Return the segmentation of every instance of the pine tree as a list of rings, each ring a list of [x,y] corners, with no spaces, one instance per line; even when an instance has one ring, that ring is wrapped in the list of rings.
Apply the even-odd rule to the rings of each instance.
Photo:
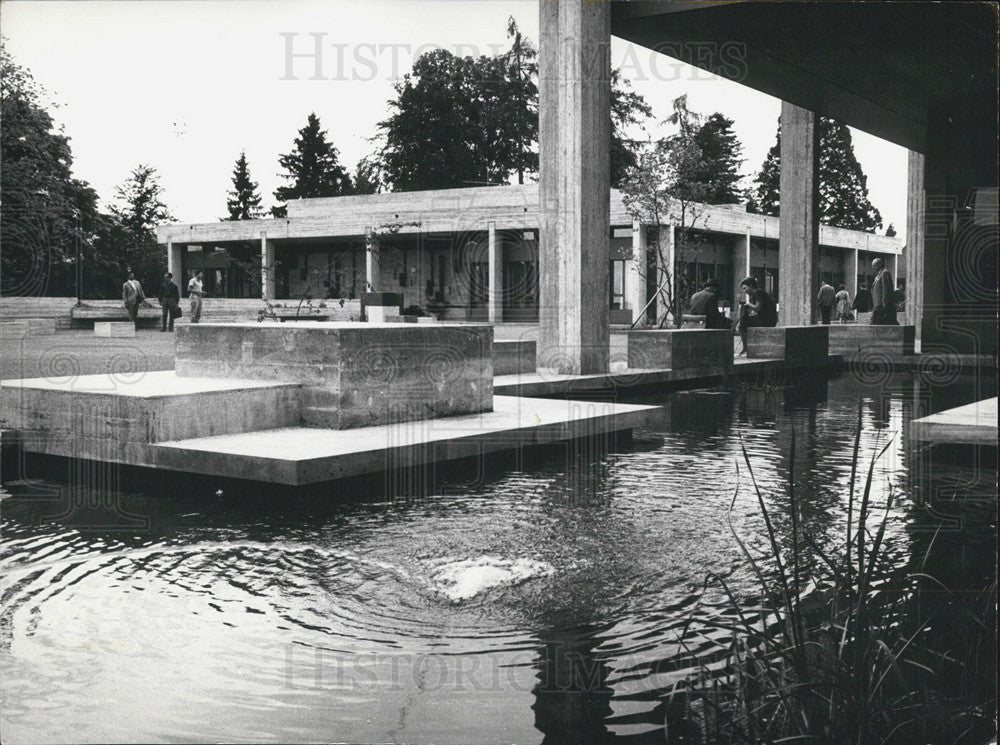
[[[166,268],[165,257],[157,244],[154,229],[156,225],[173,220],[164,200],[164,194],[156,169],[149,165],[139,164],[115,190],[115,200],[111,206],[108,224],[101,240],[101,252],[120,280],[129,271],[133,271],[140,280],[146,282],[157,282]]]
[[[704,172],[695,176],[696,180],[710,185],[704,200],[710,204],[732,204],[740,202],[745,198],[743,190],[739,188],[742,146],[732,128],[734,121],[717,112],[707,119],[694,135],[693,140],[699,147],[704,164]]]
[[[258,183],[251,179],[245,151],[242,151],[235,164],[232,176],[233,189],[227,192],[228,197],[227,201],[228,217],[223,219],[232,221],[253,219],[260,216],[261,197],[258,190]]]
[[[321,129],[320,121],[315,113],[309,113],[305,127],[300,129],[292,151],[279,157],[279,163],[287,172],[280,175],[291,184],[279,188],[273,193],[277,201],[284,203],[291,199],[337,196],[351,193],[352,189],[349,175],[339,163],[339,152],[327,139],[326,131]],[[286,211],[284,204],[274,207],[272,211],[276,217],[284,216]]]
[[[819,167],[820,219],[825,224],[871,232],[882,227],[881,215],[869,200],[866,177],[854,153],[850,130],[843,124],[821,116],[818,129],[820,162]],[[752,210],[772,215],[780,215],[780,121],[776,142],[770,150],[755,181],[755,194],[750,206]]]
[[[886,237],[894,237],[897,235],[897,231],[891,222],[887,228],[886,227],[885,234]]]

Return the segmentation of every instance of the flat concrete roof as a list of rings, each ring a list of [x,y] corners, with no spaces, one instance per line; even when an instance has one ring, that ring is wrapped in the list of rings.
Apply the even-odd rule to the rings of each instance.
[[[429,191],[397,192],[381,194],[290,200],[287,218],[183,224],[163,224],[156,227],[158,243],[201,244],[258,241],[263,237],[278,241],[329,238],[361,238],[370,227],[401,223],[398,235],[450,234],[486,231],[492,221],[498,231],[538,230],[539,226],[538,184],[525,184]],[[696,205],[688,207],[688,215],[695,215],[689,227],[702,231],[779,240],[779,218],[746,212],[741,205]],[[901,237],[889,237],[829,226],[820,226],[820,244],[827,247],[856,249],[886,254],[900,254],[905,244]],[[633,219],[623,202],[620,190],[612,189],[610,196],[610,224],[614,227],[632,228]]]

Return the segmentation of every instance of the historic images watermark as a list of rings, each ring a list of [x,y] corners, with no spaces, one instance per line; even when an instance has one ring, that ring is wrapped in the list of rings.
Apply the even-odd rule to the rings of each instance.
[[[281,56],[280,81],[370,82],[377,80],[393,81],[411,72],[414,62],[429,51],[444,50],[458,57],[500,56],[507,51],[504,44],[483,45],[460,43],[453,45],[361,42],[341,42],[328,32],[278,32]],[[589,62],[584,59],[583,70],[609,59],[612,67],[632,82],[655,81],[666,82],[689,81],[710,81],[718,77],[736,81],[745,80],[747,69],[747,52],[745,44],[738,42],[691,41],[663,43],[651,49],[627,43],[621,53],[615,53],[609,45],[598,45]]]

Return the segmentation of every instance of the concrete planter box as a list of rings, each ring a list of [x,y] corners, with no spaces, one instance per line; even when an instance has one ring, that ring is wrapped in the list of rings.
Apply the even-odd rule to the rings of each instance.
[[[709,374],[725,373],[733,368],[733,351],[732,332],[725,330],[685,329],[668,329],[664,330],[634,330],[628,332],[628,367],[632,369],[668,369],[673,370],[694,369],[703,370]]]
[[[625,308],[627,309],[611,309],[609,312],[609,324],[614,325],[631,325],[633,318],[633,310]]]
[[[506,340],[493,342],[493,357],[494,375],[500,375],[534,373],[536,369],[536,342],[532,340]]]
[[[890,356],[914,355],[915,326],[877,326],[857,324],[834,324],[829,326],[829,353],[842,355],[847,359],[868,353],[876,352]]]
[[[747,357],[752,358],[777,359],[799,362],[814,362],[825,361],[829,354],[829,326],[819,325],[804,326],[752,327],[747,329]]]
[[[273,323],[201,324],[179,328],[176,339],[176,369],[179,376],[236,378],[302,383],[301,403],[302,421],[307,426],[342,429],[492,411],[492,327],[479,325],[314,323],[286,324]]]

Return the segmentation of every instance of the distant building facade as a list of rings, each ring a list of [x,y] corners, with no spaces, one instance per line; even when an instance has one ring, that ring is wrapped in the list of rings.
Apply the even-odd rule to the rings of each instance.
[[[448,319],[502,322],[532,322],[538,320],[538,186],[528,184],[295,200],[288,203],[287,218],[157,226],[158,241],[166,247],[169,268],[183,288],[197,269],[204,272],[206,290],[211,297],[293,299],[355,299],[367,290],[400,293],[406,305],[433,309]],[[612,323],[630,323],[656,293],[656,261],[679,265],[693,288],[714,277],[721,283],[724,306],[733,302],[740,279],[753,275],[776,298],[780,281],[778,257],[779,218],[747,213],[742,205],[695,205],[688,225],[662,225],[660,250],[650,248],[656,227],[631,217],[618,191],[612,189],[609,243],[609,284],[607,294]],[[871,259],[882,256],[895,277],[903,240],[822,225],[820,232],[820,276],[835,287],[844,284],[853,297],[859,282],[871,282]],[[656,314],[655,301],[646,312]]]

